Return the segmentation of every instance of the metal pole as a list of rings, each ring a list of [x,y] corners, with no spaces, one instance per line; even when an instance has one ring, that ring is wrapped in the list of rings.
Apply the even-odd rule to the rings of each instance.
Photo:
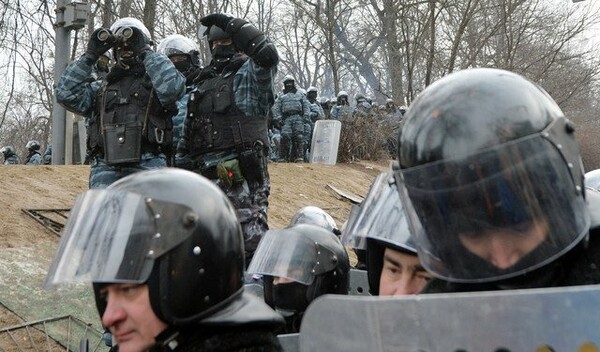
[[[55,33],[56,31],[55,48],[55,63],[54,84],[56,85],[67,65],[69,60],[70,44],[70,30],[64,27],[64,20],[65,0],[57,0],[56,16]],[[65,132],[66,110],[61,105],[56,102],[56,98],[54,95],[52,119],[52,165],[65,165]]]

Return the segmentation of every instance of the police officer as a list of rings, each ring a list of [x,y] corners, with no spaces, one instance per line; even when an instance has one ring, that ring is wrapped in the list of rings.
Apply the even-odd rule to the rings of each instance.
[[[364,95],[359,93],[355,97],[356,104],[355,108],[353,112],[354,117],[365,117],[370,113],[371,107],[372,107],[370,102],[368,101]]]
[[[592,208],[598,197],[594,192],[585,192],[583,169],[573,126],[550,96],[541,87],[514,73],[496,69],[470,69],[451,74],[434,83],[421,93],[408,110],[400,138],[399,159],[401,168],[395,176],[406,185],[399,188],[417,244],[422,265],[437,277],[426,287],[425,292],[452,292],[600,284],[600,241],[595,229],[597,214],[588,210],[585,203]]]
[[[293,333],[298,332],[304,311],[313,300],[324,294],[347,294],[349,285],[349,260],[345,249],[337,237],[330,231],[318,226],[309,224],[298,224],[279,230],[268,230],[259,245],[254,257],[248,268],[248,273],[264,275],[264,300],[286,318],[286,329],[281,333]]]
[[[332,119],[339,120],[346,120],[352,117],[353,109],[349,106],[348,93],[345,91],[340,91],[337,96],[337,98],[334,106],[332,106],[330,114]]]
[[[162,54],[167,56],[178,70],[186,77],[186,93],[177,103],[178,113],[171,118],[173,123],[172,136],[172,147],[169,154],[174,158],[178,142],[181,138],[184,121],[187,113],[187,105],[189,98],[189,93],[194,87],[193,80],[195,71],[200,68],[199,53],[199,49],[194,41],[180,34],[174,34],[168,36],[161,41],[157,47],[157,51]],[[170,160],[170,165],[175,165],[174,161]]]
[[[233,207],[223,192],[209,180],[189,171],[171,168],[136,173],[121,179],[104,190],[90,190],[82,194],[75,203],[56,254],[45,281],[45,287],[84,279],[92,281],[96,304],[103,325],[109,329],[121,352],[137,352],[151,350],[188,351],[282,351],[274,332],[283,322],[282,318],[259,299],[244,292],[243,283],[244,257],[242,232]]]
[[[280,153],[280,161],[285,162],[300,162],[304,161],[305,141],[305,124],[310,122],[310,104],[305,95],[299,92],[295,84],[295,79],[290,75],[286,75],[283,81],[284,86],[283,93],[275,102],[272,108],[274,125],[278,125],[282,126],[281,130]]]
[[[0,149],[0,151],[4,157],[4,165],[10,165],[19,164],[19,158],[17,154],[16,153],[16,149],[12,146],[5,146]]]
[[[248,264],[263,233],[268,229],[267,214],[270,185],[267,167],[268,141],[267,115],[274,100],[272,81],[277,70],[278,54],[274,46],[266,36],[248,21],[223,14],[211,14],[201,19],[201,23],[208,28],[206,34],[212,55],[211,64],[201,70],[195,79],[196,89],[190,93],[182,139],[179,143],[177,161],[179,166],[193,170],[216,182],[226,193],[236,209],[244,233],[246,258]]]
[[[172,116],[177,113],[176,103],[185,92],[185,79],[167,57],[152,50],[152,43],[149,31],[139,20],[132,18],[118,19],[109,29],[97,28],[91,36],[85,54],[66,68],[57,85],[56,92],[57,101],[70,111],[86,116],[88,137],[87,146],[91,161],[90,180],[90,188],[104,188],[120,178],[137,171],[167,166],[167,157],[165,153],[171,145]],[[115,62],[107,76],[103,80],[90,81],[94,65],[100,56],[112,48]]]
[[[305,145],[308,152],[306,155],[306,160],[304,161],[309,161],[308,155],[309,155],[311,145],[314,126],[317,120],[325,119],[325,114],[323,109],[320,103],[317,99],[318,95],[318,91],[316,87],[312,86],[307,89],[307,99],[310,104],[310,113],[309,115],[310,119],[305,125]]]
[[[319,103],[321,107],[324,112],[324,119],[330,119],[331,108],[332,106],[330,103],[330,99],[322,96],[319,99]]]
[[[26,158],[25,163],[27,165],[38,165],[42,164],[42,156],[40,152],[39,153],[40,147],[40,145],[38,141],[34,140],[30,140],[26,145],[26,147],[28,150],[28,154]]]
[[[367,195],[357,211],[352,213],[344,232],[342,241],[346,244],[351,245],[357,252],[364,251],[370,295],[395,296],[420,293],[431,278],[430,274],[424,269],[419,260],[415,246],[391,170],[379,174],[372,184]]]

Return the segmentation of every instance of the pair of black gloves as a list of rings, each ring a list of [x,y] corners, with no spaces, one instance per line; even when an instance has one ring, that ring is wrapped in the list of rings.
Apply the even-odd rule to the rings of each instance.
[[[129,39],[121,43],[116,43],[120,40],[109,29],[99,28],[94,31],[91,36],[87,46],[86,55],[95,61],[116,44],[119,45],[126,43],[128,49],[132,51],[134,56],[138,56],[142,57],[146,52],[151,50],[149,39],[145,40],[145,36],[139,28],[131,27],[133,34]],[[236,19],[231,16],[223,14],[212,14],[199,19],[203,26],[209,27],[215,25],[226,31],[231,32],[238,29],[247,21],[240,19]],[[235,24],[239,21],[238,26],[229,26]]]

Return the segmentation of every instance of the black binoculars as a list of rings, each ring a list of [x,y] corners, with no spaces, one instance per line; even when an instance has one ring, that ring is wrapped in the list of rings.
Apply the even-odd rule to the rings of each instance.
[[[113,34],[109,30],[103,29],[97,33],[97,38],[101,41],[105,41],[109,40],[112,36],[117,41],[122,42],[126,41],[133,36],[134,32],[133,27],[121,27]]]

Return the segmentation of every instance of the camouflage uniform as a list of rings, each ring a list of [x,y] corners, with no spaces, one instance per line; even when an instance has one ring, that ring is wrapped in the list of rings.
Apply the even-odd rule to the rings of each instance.
[[[270,130],[269,128],[269,143],[270,141],[269,150],[269,159],[272,161],[277,161],[279,158],[280,143],[281,139],[281,131],[275,128],[271,128]]]
[[[272,108],[274,124],[282,124],[280,150],[280,160],[285,161],[304,161],[305,140],[304,138],[305,128],[305,122],[310,121],[310,104],[304,95],[298,92],[288,92],[278,98]]]
[[[194,88],[188,86],[186,89],[186,93],[181,99],[177,101],[177,105],[178,111],[176,115],[172,119],[173,126],[172,135],[173,136],[172,147],[170,151],[171,155],[173,161],[168,165],[172,166],[176,165],[175,157],[178,143],[182,139],[185,117],[187,114],[187,106],[189,99],[189,92]]]
[[[28,165],[38,165],[42,164],[42,155],[38,152],[40,151],[33,151],[29,153],[25,161],[25,164]]]
[[[49,144],[46,149],[43,155],[43,164],[48,165],[50,165],[52,162],[52,146]]]
[[[191,92],[182,136],[177,149],[176,166],[196,172],[212,180],[226,193],[236,210],[244,235],[246,263],[250,261],[258,243],[268,228],[267,212],[270,189],[270,181],[267,168],[268,139],[267,116],[274,99],[273,86],[273,78],[277,71],[277,65],[266,67],[259,66],[254,60],[244,55],[236,54],[219,75],[211,66],[205,68],[196,90]],[[232,163],[237,164],[243,177],[228,184],[228,180],[218,176],[217,169],[231,167]],[[248,167],[247,160],[253,160],[256,164]],[[228,91],[219,91],[218,87],[226,87]],[[209,101],[210,108],[206,108]]]
[[[171,131],[171,118],[176,112],[176,102],[184,95],[185,85],[185,79],[166,56],[150,51],[145,54],[143,63],[126,70],[121,69],[117,76],[115,66],[105,80],[88,81],[93,71],[94,61],[84,55],[67,67],[58,82],[56,89],[57,101],[70,111],[80,114],[86,117],[88,121],[88,152],[91,157],[90,188],[104,188],[113,182],[135,171],[164,167],[167,165],[167,157],[161,149],[160,136],[169,136]],[[142,136],[142,146],[139,162],[110,163],[105,160],[104,150],[107,146],[102,142],[101,109],[107,109],[107,115],[113,114],[117,117],[121,117],[119,113],[115,113],[117,105],[134,107],[132,103],[138,96],[138,91],[128,92],[124,89],[126,97],[117,96],[119,103],[113,106],[114,110],[108,112],[110,101],[104,106],[97,106],[97,101],[103,97],[105,92],[115,95],[114,90],[107,89],[120,83],[129,78],[132,88],[141,79],[144,83],[137,85],[143,89],[150,89],[152,99],[148,100],[154,111],[162,109],[163,113],[155,115],[157,119],[150,118],[149,126],[146,131],[147,135]],[[162,123],[164,128],[152,127],[155,122]],[[156,134],[156,141],[152,141],[148,135]],[[138,117],[145,112],[141,111],[135,115]],[[108,83],[110,76],[114,76],[113,80]],[[150,95],[145,91],[140,93]],[[127,103],[121,105],[122,100]],[[170,144],[170,140],[163,143]]]
[[[322,107],[317,101],[311,102],[309,100],[310,106],[310,115],[309,113],[310,118],[305,124],[304,128],[305,144],[305,148],[307,152],[305,156],[305,161],[309,162],[309,155],[312,142],[312,137],[315,124],[317,120],[325,119],[325,114]]]
[[[5,157],[4,165],[14,165],[19,164],[19,159],[17,155],[15,154],[12,155],[7,157]]]
[[[352,117],[353,111],[353,109],[349,106],[351,105],[336,105],[332,107],[330,115],[331,115],[331,119],[338,120],[346,120]]]

